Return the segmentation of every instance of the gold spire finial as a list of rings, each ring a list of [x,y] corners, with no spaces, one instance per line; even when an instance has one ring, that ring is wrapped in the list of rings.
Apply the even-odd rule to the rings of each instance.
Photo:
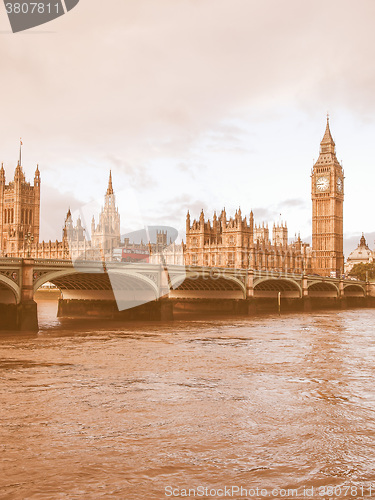
[[[109,181],[107,191],[107,193],[105,194],[109,195],[113,195],[114,194],[113,189],[112,182],[112,178],[111,169],[110,171]]]

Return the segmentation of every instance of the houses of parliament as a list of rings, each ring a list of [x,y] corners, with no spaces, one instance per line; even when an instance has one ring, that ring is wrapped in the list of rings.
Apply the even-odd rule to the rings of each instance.
[[[343,229],[344,172],[337,159],[335,146],[327,117],[327,125],[320,146],[320,153],[311,173],[312,225],[312,246],[298,239],[290,243],[288,239],[288,229],[286,223],[273,223],[272,236],[267,223],[255,223],[253,212],[244,217],[240,209],[229,219],[224,208],[218,216],[215,212],[212,220],[206,219],[202,209],[199,218],[192,221],[188,211],[186,221],[186,243],[173,247],[173,257],[166,244],[156,250],[166,252],[167,263],[218,267],[243,268],[335,276],[340,276],[344,272]],[[69,209],[63,228],[62,241],[39,242],[41,176],[37,166],[33,185],[26,181],[22,167],[21,156],[15,171],[14,180],[6,184],[4,166],[0,171],[0,257],[71,259],[74,253],[87,259],[110,258],[115,247],[122,246],[120,231],[120,217],[116,205],[111,174],[105,196],[104,204],[97,226],[94,218],[91,227],[91,240],[87,238],[79,218],[74,225]],[[149,248],[151,255],[156,246],[143,244],[143,248]]]
[[[320,153],[311,173],[312,223],[312,246],[301,241],[300,236],[289,244],[287,224],[274,223],[272,229],[272,238],[267,224],[255,224],[252,211],[248,217],[243,217],[241,210],[236,211],[234,217],[228,218],[224,208],[218,217],[215,212],[211,220],[206,220],[202,210],[198,220],[191,221],[189,212],[186,221],[186,242],[184,255],[186,265],[192,265],[243,268],[312,274],[327,276],[341,276],[344,270],[343,232],[344,172],[336,156],[335,144],[330,131],[328,116],[324,135],[320,145]]]

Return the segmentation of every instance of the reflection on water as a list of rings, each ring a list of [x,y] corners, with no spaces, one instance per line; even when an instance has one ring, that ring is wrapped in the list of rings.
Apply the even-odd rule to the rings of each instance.
[[[373,386],[375,367],[374,310],[365,310],[232,319],[181,321],[170,323],[118,324],[105,322],[56,319],[55,303],[44,303],[40,309],[41,332],[35,336],[3,335],[0,339],[0,389],[1,415],[0,442],[3,473],[0,477],[0,499],[116,498],[125,499],[166,499],[164,488],[169,485],[181,488],[203,485],[218,488],[227,485],[269,488],[299,488],[301,499],[303,487],[350,484],[369,487],[374,478],[375,396]],[[316,491],[313,498],[321,498]]]

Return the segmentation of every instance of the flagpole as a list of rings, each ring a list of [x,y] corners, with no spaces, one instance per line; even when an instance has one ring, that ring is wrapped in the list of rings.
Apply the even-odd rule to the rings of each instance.
[[[22,142],[22,138],[20,138],[20,147],[19,160],[19,164],[21,167],[21,156]]]

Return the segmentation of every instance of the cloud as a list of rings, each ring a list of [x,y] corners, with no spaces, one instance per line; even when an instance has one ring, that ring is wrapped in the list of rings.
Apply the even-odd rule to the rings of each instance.
[[[62,240],[62,232],[67,212],[70,207],[72,212],[80,207],[82,203],[71,192],[61,193],[57,188],[42,185],[41,194],[41,209],[40,232],[40,240]]]
[[[254,219],[255,223],[259,225],[260,223],[274,221],[278,220],[279,216],[279,214],[274,209],[265,207],[256,207],[253,209]]]
[[[199,212],[201,207],[233,207],[250,202],[267,208],[257,209],[257,219],[271,221],[278,217],[281,209],[302,209],[292,177],[282,178],[284,193],[275,187],[271,171],[288,172],[293,161],[302,151],[308,161],[311,153],[301,141],[299,120],[289,130],[266,127],[278,122],[280,112],[293,118],[293,110],[304,111],[304,128],[329,108],[349,110],[359,120],[372,123],[375,109],[375,64],[375,33],[373,29],[375,6],[373,0],[363,0],[359,6],[348,0],[304,2],[297,0],[231,0],[136,0],[110,0],[90,0],[49,25],[55,32],[42,35],[1,35],[2,81],[0,147],[5,163],[13,164],[18,155],[18,137],[23,136],[26,166],[40,164],[43,190],[56,190],[50,206],[41,209],[51,238],[55,238],[57,221],[65,214],[61,205],[103,197],[109,168],[113,168],[120,189],[126,183],[140,192],[142,208],[147,206],[151,218],[163,217],[183,223],[187,208]],[[185,200],[181,194],[181,209],[173,197],[178,190],[192,194]],[[0,17],[0,31],[10,30],[6,15]],[[290,146],[287,151],[278,141],[290,135]],[[276,196],[289,199],[278,206]]]
[[[278,204],[277,207],[281,209],[287,208],[306,208],[307,204],[306,200],[297,198],[293,199],[288,199]]]
[[[23,35],[3,38],[1,51],[3,95],[13,95],[18,85],[17,99],[3,100],[3,114],[17,116],[18,120],[7,125],[7,138],[18,137],[20,128],[28,129],[29,139],[62,145],[66,142],[86,151],[128,150],[130,155],[143,156],[138,149],[141,143],[146,154],[158,154],[154,147],[169,138],[166,144],[168,151],[186,149],[203,133],[215,127],[220,120],[250,108],[272,108],[276,101],[298,101],[303,107],[313,109],[314,102],[329,101],[334,105],[353,105],[361,113],[374,111],[375,99],[372,90],[375,77],[375,67],[367,62],[372,60],[375,50],[372,26],[374,7],[371,1],[363,1],[360,8],[347,1],[317,2],[306,4],[293,0],[282,3],[272,0],[262,3],[249,0],[205,0],[201,1],[147,0],[112,0],[110,8],[103,9],[102,0],[91,0],[55,22],[54,27],[58,33],[40,37]],[[232,134],[233,145],[238,141],[238,130],[214,131],[215,138],[226,136],[227,142]],[[2,29],[8,20],[2,19]]]
[[[123,176],[125,173],[127,182],[133,187],[138,188],[145,188],[153,183],[157,182],[156,181],[144,165],[139,164],[137,165],[133,165],[117,156],[113,155],[106,155],[104,163],[109,167],[114,169],[119,175],[119,177]]]

